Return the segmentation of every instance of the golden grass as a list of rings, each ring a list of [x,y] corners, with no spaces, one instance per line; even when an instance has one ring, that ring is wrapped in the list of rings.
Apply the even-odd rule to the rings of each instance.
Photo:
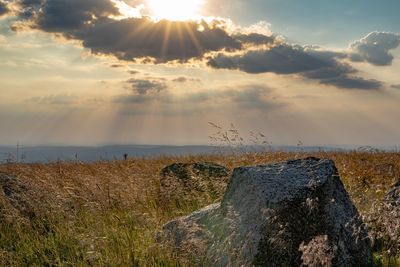
[[[160,198],[160,170],[167,165],[177,162],[195,162],[204,161],[217,163],[232,169],[239,166],[262,164],[309,156],[334,159],[342,179],[352,199],[361,212],[368,211],[373,202],[381,199],[392,184],[400,178],[400,153],[335,152],[301,153],[269,152],[268,153],[251,153],[240,155],[206,155],[178,157],[161,157],[150,159],[134,159],[126,161],[100,162],[89,164],[78,162],[59,162],[48,164],[12,164],[0,165],[0,171],[20,177],[28,189],[22,195],[27,211],[34,215],[29,217],[12,207],[0,192],[0,266],[181,266],[185,265],[170,249],[157,243],[156,236],[163,224],[176,217],[187,214],[210,203],[204,203],[203,198],[179,202]],[[216,201],[223,195],[222,191],[212,197],[212,201]]]

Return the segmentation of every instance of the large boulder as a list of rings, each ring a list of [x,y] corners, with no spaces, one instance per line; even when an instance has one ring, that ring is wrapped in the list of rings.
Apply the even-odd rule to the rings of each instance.
[[[372,266],[371,248],[366,230],[339,177],[338,172],[333,161],[313,158],[306,159],[290,161],[283,163],[252,167],[241,167],[234,170],[222,202],[205,208],[186,217],[179,218],[166,224],[163,229],[164,237],[183,255],[194,265],[223,266],[298,266],[302,264],[306,266]]]
[[[214,163],[202,162],[196,163],[175,163],[165,167],[161,170],[160,191],[162,201],[169,201],[176,205],[192,206],[192,204],[201,205],[206,205],[216,201],[222,197],[229,179],[229,170],[225,167]]]

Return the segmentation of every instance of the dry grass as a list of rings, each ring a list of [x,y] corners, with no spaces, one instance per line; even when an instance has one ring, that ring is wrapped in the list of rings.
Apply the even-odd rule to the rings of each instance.
[[[78,162],[58,162],[50,164],[14,164],[0,165],[0,171],[20,177],[26,188],[21,194],[22,211],[9,204],[0,189],[0,266],[183,266],[178,257],[168,248],[157,244],[156,235],[163,224],[175,217],[187,214],[210,203],[204,203],[204,199],[218,200],[223,194],[223,190],[210,198],[191,199],[190,201],[172,201],[160,198],[160,170],[167,165],[177,162],[194,162],[205,161],[218,163],[232,169],[238,166],[261,164],[311,156],[334,159],[342,179],[354,202],[362,213],[370,212],[374,203],[381,200],[385,193],[394,182],[400,178],[400,153],[367,152],[331,153],[294,153],[274,152],[272,153],[251,153],[240,155],[166,157],[86,164]],[[398,252],[390,260],[393,265],[399,257]],[[389,256],[380,260],[384,264],[389,264]],[[385,248],[383,244],[381,254],[385,256]]]

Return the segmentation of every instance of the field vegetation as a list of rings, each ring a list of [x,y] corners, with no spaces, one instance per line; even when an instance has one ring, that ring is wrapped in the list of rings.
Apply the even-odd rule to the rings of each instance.
[[[125,161],[108,161],[92,163],[72,162],[57,162],[46,164],[22,164],[12,163],[0,165],[0,171],[21,178],[10,186],[14,191],[7,193],[0,189],[0,266],[185,266],[191,264],[182,260],[166,245],[157,243],[157,234],[165,223],[176,217],[185,215],[214,202],[219,201],[224,192],[224,188],[217,192],[203,192],[192,197],[165,198],[161,193],[160,172],[163,167],[176,162],[212,162],[228,167],[231,171],[236,167],[269,163],[310,156],[333,159],[337,165],[341,178],[353,201],[367,222],[374,241],[376,266],[400,266],[400,216],[399,207],[387,207],[382,204],[382,199],[389,188],[400,179],[400,153],[396,152],[364,151],[307,153],[300,150],[296,152],[275,152],[271,151],[173,157],[160,157],[149,159],[129,159]]]

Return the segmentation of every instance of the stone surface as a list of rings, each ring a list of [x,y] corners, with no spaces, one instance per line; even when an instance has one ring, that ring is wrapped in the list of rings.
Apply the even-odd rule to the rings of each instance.
[[[254,167],[242,167],[234,170],[222,202],[207,207],[186,217],[179,218],[165,225],[163,229],[164,237],[173,244],[181,255],[185,256],[193,265],[226,266],[298,266],[304,263],[311,263],[315,266],[371,266],[372,261],[371,248],[365,228],[340,179],[333,161],[309,158],[305,159]]]
[[[221,198],[226,188],[229,177],[229,170],[225,167],[217,164],[204,162],[200,162],[198,163],[175,163],[166,167],[161,170],[161,177],[160,184],[161,198],[164,200],[172,200],[184,204],[184,202],[189,202],[193,199],[201,203],[211,203],[217,199]]]

